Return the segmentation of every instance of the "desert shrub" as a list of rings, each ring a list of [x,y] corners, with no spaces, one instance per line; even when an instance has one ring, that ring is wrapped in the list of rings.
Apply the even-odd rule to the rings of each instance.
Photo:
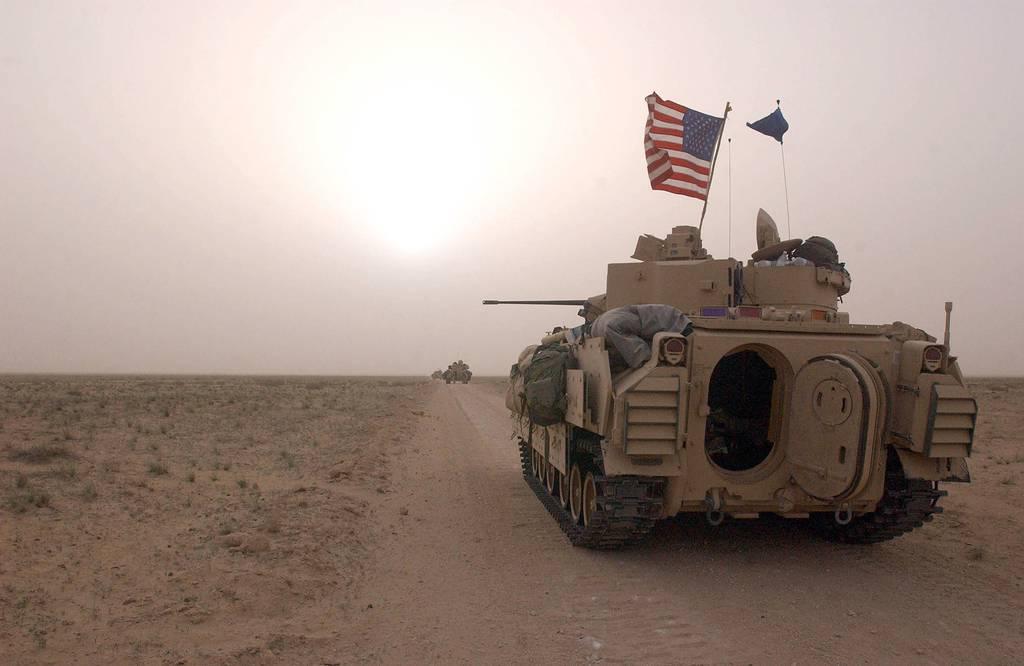
[[[77,467],[72,463],[64,463],[58,467],[54,474],[58,478],[65,481],[71,481],[77,478]]]
[[[7,456],[14,461],[36,464],[41,464],[49,462],[55,459],[66,459],[74,456],[65,446],[56,444],[40,444],[24,448],[20,448],[12,449]]]
[[[42,508],[50,506],[50,498],[48,494],[44,492],[25,489],[7,496],[6,502],[7,508],[16,513],[25,513],[30,507]]]

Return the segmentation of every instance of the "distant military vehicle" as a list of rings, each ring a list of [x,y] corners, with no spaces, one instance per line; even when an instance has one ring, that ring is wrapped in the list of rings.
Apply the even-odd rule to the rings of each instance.
[[[574,545],[610,549],[641,539],[659,519],[681,514],[703,514],[711,524],[770,513],[805,519],[827,537],[843,542],[872,543],[890,539],[918,527],[941,511],[939,482],[967,482],[977,409],[949,345],[949,303],[946,307],[946,336],[942,343],[907,324],[853,325],[837,305],[852,283],[832,243],[822,238],[779,240],[775,224],[762,210],[758,220],[758,250],[746,264],[733,259],[713,259],[702,246],[697,227],[675,227],[667,237],[641,236],[633,257],[640,262],[608,265],[606,293],[589,299],[556,303],[582,305],[583,326],[557,329],[523,352],[512,369],[507,404],[518,417],[516,428],[524,477]]]
[[[471,372],[468,365],[460,359],[450,364],[447,369],[443,372],[442,376],[446,384],[457,382],[465,384],[469,382],[472,376]]]
[[[431,375],[431,379],[434,380],[443,379],[444,373],[445,372],[439,369],[440,370],[435,370]]]

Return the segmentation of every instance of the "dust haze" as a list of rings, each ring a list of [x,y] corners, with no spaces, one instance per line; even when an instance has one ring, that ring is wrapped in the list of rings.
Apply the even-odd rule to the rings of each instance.
[[[574,309],[483,308],[481,298],[582,298],[604,291],[605,264],[629,259],[637,235],[697,222],[701,203],[649,190],[640,143],[650,90],[716,116],[731,101],[732,230],[730,244],[728,159],[723,153],[711,192],[703,244],[716,256],[746,258],[755,247],[753,221],[759,206],[771,212],[785,233],[786,210],[778,145],[743,126],[782,104],[792,127],[785,141],[793,236],[824,235],[834,240],[855,281],[844,306],[858,323],[907,321],[941,336],[944,300],[954,300],[952,345],[968,375],[1019,374],[1023,371],[1018,178],[1022,166],[1020,4],[864,3],[836,7],[817,3],[663,4],[499,4],[232,3],[26,2],[0,3],[0,267],[0,372],[422,374],[462,357],[480,374],[505,374],[517,351],[557,323],[576,324]]]

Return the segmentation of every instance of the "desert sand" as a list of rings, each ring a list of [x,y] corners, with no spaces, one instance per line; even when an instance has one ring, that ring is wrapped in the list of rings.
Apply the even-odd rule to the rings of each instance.
[[[643,546],[610,554],[573,549],[522,480],[499,379],[452,386],[418,379],[178,377],[9,377],[0,377],[0,663],[307,664],[442,663],[1009,663],[1024,653],[1024,537],[1021,516],[1024,505],[1024,379],[976,379],[971,384],[981,410],[970,485],[946,484],[945,513],[911,535],[877,546],[842,546],[820,541],[792,520],[733,521],[712,529],[699,520],[665,521]]]

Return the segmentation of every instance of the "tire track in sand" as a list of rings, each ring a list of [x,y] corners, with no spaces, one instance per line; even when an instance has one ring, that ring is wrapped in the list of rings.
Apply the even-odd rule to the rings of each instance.
[[[526,590],[524,603],[556,625],[572,646],[575,661],[666,663],[730,663],[746,661],[741,654],[726,649],[725,642],[694,613],[685,600],[664,587],[645,570],[624,565],[619,553],[605,553],[572,548],[522,481],[518,453],[510,437],[511,421],[501,396],[486,385],[474,385],[471,390],[450,391],[465,418],[474,427],[476,442],[491,466],[512,478],[513,485],[519,487],[501,520],[521,525],[515,540],[503,546],[510,551],[519,553],[521,584]]]

